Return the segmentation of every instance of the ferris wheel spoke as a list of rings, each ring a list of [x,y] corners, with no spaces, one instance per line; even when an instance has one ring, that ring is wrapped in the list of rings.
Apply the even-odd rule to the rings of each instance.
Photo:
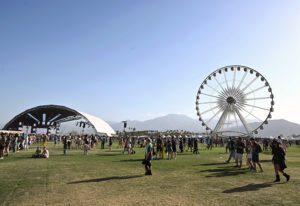
[[[226,84],[227,88],[228,90],[229,88],[227,79],[226,72],[223,72],[224,74]]]
[[[251,92],[246,93],[245,96],[246,96],[253,93],[258,91],[266,87],[265,85],[262,86],[256,89],[251,91]]]
[[[247,72],[245,72],[242,78],[242,79],[239,84],[237,88],[238,89],[239,89],[245,79],[247,75]]]
[[[235,85],[236,75],[236,70],[234,70],[234,75],[232,87],[233,89]]]
[[[239,128],[237,119],[235,110],[233,113],[234,115],[236,125],[238,132],[240,132],[240,128]]]
[[[259,97],[255,98],[251,98],[245,99],[246,101],[253,100],[259,100],[270,99],[270,97]]]
[[[243,92],[244,91],[250,86],[257,80],[257,77],[255,77],[248,85],[241,90]]]
[[[270,111],[270,109],[265,108],[254,105],[249,105],[251,104],[244,103],[244,105],[251,107],[252,107],[263,110]]]
[[[224,123],[226,120],[228,113],[228,107],[226,107],[226,108],[222,114],[218,122],[215,127],[214,132],[217,132],[223,127]]]
[[[207,84],[207,86],[216,92],[220,95],[221,94],[218,90]]]
[[[231,116],[230,111],[227,116],[227,121],[228,119],[227,126],[227,130],[229,127],[229,123],[230,125],[231,117],[230,119]]]
[[[214,77],[215,80],[223,92],[225,92],[224,88],[223,87],[217,79],[218,78]]]
[[[262,120],[250,112],[244,108],[241,109],[243,110],[253,117],[257,119],[258,121],[263,122]]]
[[[214,110],[220,106],[216,106],[214,107],[209,109],[204,111],[204,112],[201,113],[200,111],[201,115],[202,115],[209,112]]]
[[[251,131],[249,126],[244,118],[238,109],[235,109],[235,111],[237,114],[242,123],[248,134],[250,134],[250,130]]]
[[[204,93],[200,93],[203,95],[212,97],[217,98],[219,97],[212,95]]]
[[[213,104],[218,103],[218,101],[214,101],[212,102],[203,102],[198,104]]]
[[[220,115],[220,113],[222,110],[223,109],[219,109],[219,111],[213,115],[214,116],[210,118],[207,122],[207,123],[211,123],[209,122],[212,121],[219,113]]]

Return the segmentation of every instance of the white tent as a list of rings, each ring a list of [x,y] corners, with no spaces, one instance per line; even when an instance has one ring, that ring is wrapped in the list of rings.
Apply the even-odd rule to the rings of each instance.
[[[103,120],[99,118],[89,114],[81,112],[79,112],[86,120],[92,124],[96,132],[96,133],[101,134],[108,134],[106,135],[111,136],[115,134],[115,131],[111,128],[109,124],[108,124]]]

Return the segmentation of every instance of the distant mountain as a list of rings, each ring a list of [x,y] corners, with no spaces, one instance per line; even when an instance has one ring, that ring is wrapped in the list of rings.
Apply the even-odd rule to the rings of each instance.
[[[285,136],[292,135],[294,134],[299,135],[300,133],[300,124],[295,123],[282,119],[278,119],[280,120],[270,120],[268,125],[264,125],[264,129],[262,130],[258,130],[258,131],[261,136],[277,136],[281,134]],[[249,125],[253,128],[256,128],[260,125],[257,123],[252,123]]]
[[[185,115],[171,114],[165,116],[145,121],[127,121],[128,128],[127,129],[130,127],[132,128],[136,128],[136,130],[156,130],[160,131],[173,130],[185,130],[195,132],[203,132],[205,128],[201,127],[201,126],[200,122],[195,119],[189,117]],[[111,123],[112,128],[119,131],[123,131],[123,123]]]
[[[1,123],[0,124],[0,130],[3,129],[3,128],[5,125]]]
[[[184,115],[170,114],[165,116],[145,121],[128,121],[128,126],[126,127],[136,128],[136,130],[156,130],[160,131],[175,130],[184,130],[194,132],[204,132],[205,128],[201,126],[201,123],[197,120]],[[300,135],[300,124],[290,122],[283,119],[278,120],[270,120],[268,125],[264,125],[264,129],[259,131],[259,135],[264,136],[277,136],[281,134],[285,136],[295,134]],[[111,123],[112,128],[118,131],[123,131],[123,123]],[[250,123],[250,128],[257,128],[259,125],[259,123]]]
[[[132,128],[136,128],[136,130],[156,130],[160,131],[175,130],[182,130],[194,132],[205,132],[205,128],[201,126],[201,123],[196,119],[191,118],[185,115],[173,114],[168,115],[145,121],[127,121],[128,126],[127,127],[127,132],[129,127]],[[286,136],[295,134],[296,135],[300,135],[300,124],[295,123],[282,119],[276,120],[270,120],[268,125],[264,125],[264,130],[258,130],[260,136],[275,136],[282,135]],[[82,129],[75,127],[75,122],[71,122],[62,125],[61,130],[63,133],[76,132],[80,134],[82,131]],[[119,131],[123,131],[123,123],[119,122],[120,123],[112,122],[108,122],[114,130]],[[259,125],[259,123],[249,123],[251,128],[257,128]],[[86,128],[85,132],[91,133],[94,131],[90,128]],[[5,125],[0,123],[0,124],[0,130]]]

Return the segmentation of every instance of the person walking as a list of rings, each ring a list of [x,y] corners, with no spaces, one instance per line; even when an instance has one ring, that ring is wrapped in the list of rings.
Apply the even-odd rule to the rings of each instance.
[[[248,167],[250,171],[254,170],[254,168],[252,162],[252,149],[251,145],[250,140],[247,139],[246,142],[246,149],[247,159],[246,164]]]
[[[254,139],[254,138],[249,139],[251,140],[252,154],[252,161],[255,172],[256,170],[256,165],[258,165],[260,169],[260,172],[264,172],[263,171],[262,167],[259,161],[259,153],[263,152],[262,151],[261,147]]]
[[[172,159],[175,159],[176,161],[177,153],[177,145],[176,141],[174,137],[173,136],[171,140],[172,150]]]
[[[143,160],[143,164],[145,164],[145,175],[152,175],[151,167],[152,153],[153,147],[151,141],[151,139],[149,138],[146,139],[145,154],[145,159]]]
[[[161,159],[162,157],[162,148],[163,150],[162,146],[163,148],[162,144],[163,144],[161,139],[160,136],[158,137],[156,143],[157,141],[156,147],[157,159]]]
[[[227,161],[225,162],[228,163],[229,163],[231,159],[231,158],[235,159],[235,143],[232,138],[229,138],[228,146],[229,152],[229,156]]]
[[[236,144],[236,153],[235,157],[236,163],[236,167],[237,167],[241,168],[242,166],[242,162],[244,150],[245,146],[243,142],[242,141],[241,137],[239,137]]]
[[[173,151],[172,148],[172,144],[170,140],[168,138],[166,145],[166,150],[168,158],[168,160],[171,160],[172,159],[172,155]]]
[[[67,136],[63,137],[63,151],[64,155],[66,155],[68,146],[67,137],[65,137]]]
[[[0,159],[4,159],[4,155],[5,143],[5,139],[4,135],[0,134]]]
[[[286,181],[289,181],[291,176],[284,172],[284,168],[285,170],[287,167],[285,161],[285,152],[284,150],[278,141],[275,140],[272,145],[272,152],[273,156],[272,161],[274,165],[274,167],[276,178],[274,181],[275,182],[280,182],[280,180],[279,171],[286,179]]]

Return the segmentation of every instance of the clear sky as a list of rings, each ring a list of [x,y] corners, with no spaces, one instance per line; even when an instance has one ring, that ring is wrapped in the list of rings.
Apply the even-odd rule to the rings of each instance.
[[[46,104],[60,104],[99,116],[106,120],[117,121],[128,119],[144,120],[171,113],[180,113],[196,118],[195,98],[199,85],[206,76],[219,67],[234,64],[240,64],[252,67],[261,72],[269,80],[275,95],[275,107],[274,118],[281,118],[300,123],[300,83],[300,1],[275,1],[246,1],[155,0],[94,0],[62,0],[40,1],[0,0],[0,123],[5,123],[15,115],[31,107]]]

